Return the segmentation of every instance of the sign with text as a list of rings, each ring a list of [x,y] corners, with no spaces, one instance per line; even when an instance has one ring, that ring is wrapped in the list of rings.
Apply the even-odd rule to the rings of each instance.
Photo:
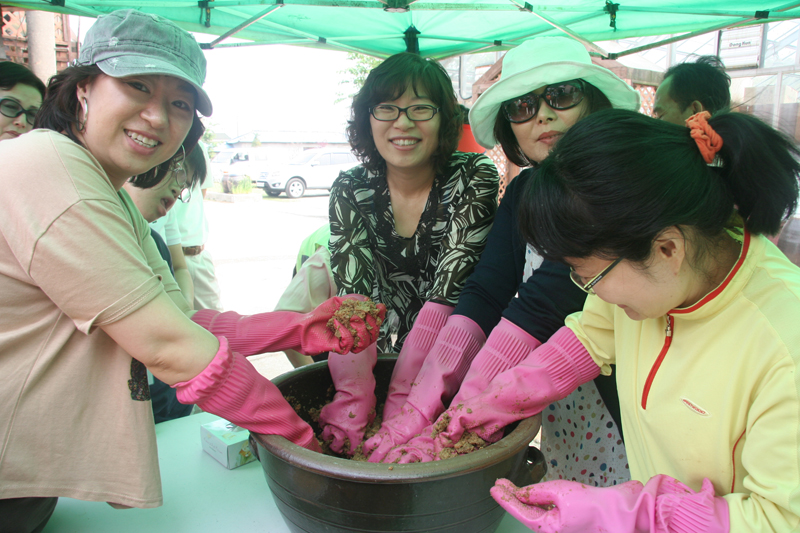
[[[758,68],[761,56],[762,38],[765,25],[760,24],[754,26],[721,31],[720,38],[719,54],[724,64],[727,69]]]

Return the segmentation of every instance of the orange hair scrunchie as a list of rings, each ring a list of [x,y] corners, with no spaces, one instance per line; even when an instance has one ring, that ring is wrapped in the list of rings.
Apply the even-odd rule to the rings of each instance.
[[[685,122],[686,126],[690,128],[690,134],[697,144],[698,148],[706,163],[711,164],[714,160],[716,153],[720,150],[723,145],[723,140],[711,126],[706,122],[712,115],[707,111],[703,111],[690,116]]]

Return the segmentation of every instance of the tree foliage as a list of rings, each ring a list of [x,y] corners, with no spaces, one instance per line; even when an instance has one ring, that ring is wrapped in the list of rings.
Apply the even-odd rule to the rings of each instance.
[[[345,87],[346,93],[338,92],[335,102],[338,103],[353,98],[363,85],[370,71],[383,61],[382,59],[363,54],[355,53],[349,53],[347,58],[351,66],[337,72],[344,77],[338,84]]]

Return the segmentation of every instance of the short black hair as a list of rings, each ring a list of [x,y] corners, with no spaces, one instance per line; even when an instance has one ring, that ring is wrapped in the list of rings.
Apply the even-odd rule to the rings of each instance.
[[[44,128],[63,133],[76,143],[82,145],[75,133],[79,123],[78,110],[80,106],[77,95],[78,84],[86,80],[90,80],[104,74],[97,64],[91,65],[75,65],[68,67],[57,74],[50,79],[45,98],[35,120],[34,128]],[[183,157],[183,150],[179,151],[169,159],[145,173],[134,177],[131,181],[135,181],[135,185],[144,188],[151,187],[161,182],[168,173],[173,163]],[[184,149],[188,154],[202,137],[205,128],[195,110],[193,117],[193,122],[183,144]]]
[[[712,115],[727,110],[730,106],[730,93],[731,77],[726,73],[724,65],[718,56],[707,55],[699,56],[695,62],[685,62],[671,67],[664,73],[664,81],[670,79],[669,97],[677,103],[681,110],[685,110],[694,101],[699,101]]]
[[[347,128],[348,139],[354,152],[367,170],[374,171],[385,171],[385,161],[378,151],[372,136],[370,120],[370,109],[375,105],[399,98],[410,85],[417,95],[424,93],[439,109],[440,123],[438,138],[438,147],[432,156],[435,172],[440,173],[446,169],[450,158],[456,150],[462,129],[462,118],[451,80],[447,72],[437,61],[424,58],[414,53],[404,52],[389,57],[370,72],[363,86],[353,99],[350,119]]]
[[[518,217],[521,235],[546,259],[563,261],[567,258],[603,257],[609,259],[622,258],[641,265],[650,258],[653,242],[664,229],[675,226],[688,229],[697,239],[697,255],[709,252],[731,224],[734,214],[741,216],[748,230],[755,234],[777,234],[783,220],[794,212],[798,196],[799,152],[793,140],[754,117],[739,113],[720,113],[707,121],[724,141],[717,155],[720,166],[707,165],[689,128],[659,120],[631,111],[613,109],[599,112],[579,122],[567,131],[539,167],[523,192]]]
[[[496,118],[493,132],[498,144],[500,144],[506,156],[511,162],[520,167],[535,166],[535,162],[530,161],[522,149],[511,127],[511,124],[500,106]],[[603,109],[608,109],[612,107],[611,103],[604,93],[594,86],[584,80],[582,80],[584,87],[584,97],[587,102],[586,110],[582,118]],[[539,87],[535,87],[530,90],[535,90]]]
[[[10,90],[18,84],[22,84],[32,87],[38,91],[44,100],[46,89],[45,85],[31,70],[24,66],[10,61],[0,62],[0,89],[5,90]]]

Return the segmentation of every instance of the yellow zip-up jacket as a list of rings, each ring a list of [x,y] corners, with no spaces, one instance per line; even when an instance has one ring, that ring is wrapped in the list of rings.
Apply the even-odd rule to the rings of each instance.
[[[729,505],[731,532],[797,531],[800,521],[800,271],[767,238],[744,233],[740,259],[722,284],[690,308],[675,309],[662,318],[633,321],[621,309],[594,296],[588,297],[583,311],[569,316],[565,321],[607,375],[612,371],[608,365],[615,362],[625,442],[632,478],[644,482],[658,474],[667,474],[699,491],[704,477],[712,480],[717,496],[724,496]]]

